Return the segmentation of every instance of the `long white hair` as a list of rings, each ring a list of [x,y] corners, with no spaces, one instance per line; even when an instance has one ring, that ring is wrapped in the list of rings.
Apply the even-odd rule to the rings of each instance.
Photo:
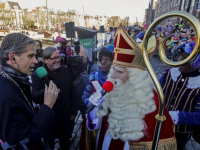
[[[154,85],[147,71],[142,70],[134,68],[127,68],[128,74],[129,72],[129,77],[128,81],[124,84],[119,79],[115,79],[111,78],[113,71],[112,67],[108,76],[108,80],[112,82],[117,84],[111,92],[107,94],[104,101],[101,105],[99,111],[98,109],[97,115],[100,119],[108,114],[108,119],[109,127],[107,131],[108,136],[109,134],[114,139],[120,139],[124,141],[130,140],[134,141],[138,140],[144,136],[144,130],[146,129],[146,125],[143,119],[145,115],[150,113],[156,110],[156,106],[154,100],[152,99],[154,96],[153,89]],[[109,112],[110,109],[110,114]]]

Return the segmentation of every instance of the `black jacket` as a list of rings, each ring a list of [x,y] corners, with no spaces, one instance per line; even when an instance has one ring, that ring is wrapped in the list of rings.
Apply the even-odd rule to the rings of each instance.
[[[31,141],[27,145],[30,150],[42,150],[43,148],[41,140],[42,137],[48,136],[46,133],[50,132],[51,126],[54,120],[55,114],[48,106],[44,105],[41,108],[39,112],[35,115],[32,107],[30,91],[30,86],[25,85],[13,78],[15,82],[19,85],[19,87],[12,81],[7,78],[7,77],[2,74],[4,73],[0,71],[0,137],[4,142],[8,142],[9,145],[17,145],[17,150],[21,150],[20,145],[19,147],[19,142],[27,138]]]
[[[86,65],[85,70],[81,73],[77,74],[79,75],[74,79],[74,85],[77,93],[77,97],[78,105],[85,105],[83,100],[82,99],[82,95],[85,89],[89,82],[89,79],[90,73],[94,72],[98,72],[99,70],[99,69],[98,65],[94,63],[90,66],[90,62],[89,61]],[[75,73],[75,70],[71,70],[74,71]]]
[[[54,132],[54,136],[55,138],[59,136],[64,134],[70,136],[69,134],[70,118],[71,115],[77,115],[78,107],[76,100],[76,94],[73,83],[72,77],[70,71],[67,67],[61,66],[55,73],[55,74],[50,71],[46,65],[43,66],[46,68],[48,74],[48,78],[53,81],[56,85],[59,90],[60,88],[60,92],[55,104],[53,107],[53,111],[55,112],[56,116],[55,128]],[[32,96],[34,103],[39,104],[43,104],[44,102],[44,91],[45,85],[42,79],[37,76],[36,72],[35,71],[32,75],[32,85],[33,83],[32,92]]]

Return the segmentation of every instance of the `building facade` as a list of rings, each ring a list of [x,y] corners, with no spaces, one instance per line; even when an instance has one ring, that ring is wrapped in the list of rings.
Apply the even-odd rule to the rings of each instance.
[[[146,24],[148,26],[152,23],[155,17],[155,11],[156,5],[155,7],[156,3],[153,1],[155,0],[150,0],[149,3],[149,5],[147,9],[145,9],[145,17],[144,21],[145,19],[144,24]]]
[[[198,12],[198,8],[200,0],[159,0],[156,2],[155,15],[155,19],[164,14],[168,12],[175,11],[185,11],[192,14],[192,15],[196,16]],[[173,17],[168,19],[167,19],[160,24],[171,24],[180,23],[181,18]],[[199,10],[200,12],[200,8],[199,6]]]
[[[22,28],[24,27],[23,22],[23,12],[19,4],[17,3],[19,2],[14,2],[6,1],[5,3],[1,3],[0,8],[0,27],[2,28],[6,28],[4,27],[9,26],[15,29]]]

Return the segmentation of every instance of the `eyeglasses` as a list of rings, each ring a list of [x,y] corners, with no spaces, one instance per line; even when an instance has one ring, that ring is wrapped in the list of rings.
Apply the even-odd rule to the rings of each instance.
[[[57,59],[60,60],[61,58],[61,56],[57,56],[59,57],[48,58],[52,60],[52,61],[56,61]]]

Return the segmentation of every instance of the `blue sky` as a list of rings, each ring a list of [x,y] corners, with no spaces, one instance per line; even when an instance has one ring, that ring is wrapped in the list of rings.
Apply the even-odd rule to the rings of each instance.
[[[119,16],[122,18],[126,17],[124,16],[129,16],[131,23],[135,22],[137,16],[139,22],[143,22],[145,10],[148,6],[149,2],[149,0],[47,0],[48,4],[48,8],[52,8],[55,10],[61,9],[60,10],[66,11],[69,9],[76,9],[79,13],[83,13],[83,6],[84,8],[85,14],[92,15],[105,15],[110,17],[111,16]],[[37,6],[45,6],[46,4],[46,0],[11,0],[9,1],[14,1],[19,3],[19,5],[23,8],[27,8],[32,9]],[[0,0],[1,1],[6,1],[4,0]]]

